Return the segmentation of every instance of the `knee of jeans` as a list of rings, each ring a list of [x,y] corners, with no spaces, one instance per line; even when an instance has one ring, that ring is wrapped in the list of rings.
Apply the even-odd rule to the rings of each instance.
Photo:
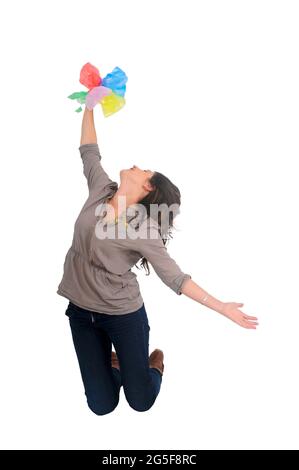
[[[112,407],[110,406],[108,407],[100,403],[92,402],[88,401],[88,406],[91,411],[97,415],[100,416],[108,414],[115,410],[118,404],[118,402],[113,406]]]
[[[128,399],[129,406],[136,411],[140,412],[144,412],[147,411],[153,406],[154,402],[154,401],[150,403],[139,403],[135,401],[129,400]]]

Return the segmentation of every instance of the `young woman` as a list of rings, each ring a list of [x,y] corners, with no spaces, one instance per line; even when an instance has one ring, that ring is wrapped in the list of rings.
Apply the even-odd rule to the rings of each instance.
[[[89,195],[75,223],[72,244],[65,257],[62,279],[56,292],[70,300],[66,312],[68,316],[73,340],[89,408],[99,416],[112,412],[118,404],[120,387],[123,386],[126,400],[135,411],[147,411],[154,403],[160,390],[164,368],[163,350],[155,349],[149,357],[149,322],[137,279],[131,268],[141,259],[141,266],[149,272],[148,261],[163,282],[178,295],[184,294],[194,300],[218,312],[245,328],[256,329],[257,318],[247,315],[240,310],[242,303],[220,301],[210,295],[193,281],[190,274],[184,273],[168,253],[165,244],[171,233],[174,218],[179,211],[180,191],[164,174],[150,170],[143,170],[135,166],[120,171],[120,185],[112,181],[102,167],[92,111],[85,108],[82,123],[81,141],[79,149],[83,163],[83,170],[88,182]],[[116,351],[112,353],[112,344]]]

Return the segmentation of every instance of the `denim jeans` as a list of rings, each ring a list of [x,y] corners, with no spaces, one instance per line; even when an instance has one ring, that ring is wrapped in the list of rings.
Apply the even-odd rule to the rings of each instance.
[[[137,310],[131,313],[119,315],[111,315],[89,311],[70,302],[65,313],[68,317],[75,349],[78,361],[88,406],[96,415],[103,415],[111,412],[118,406],[120,389],[123,385],[125,397],[130,406],[137,411],[146,411],[153,405],[159,393],[162,381],[162,375],[158,369],[149,367],[149,334],[150,328],[144,304]],[[120,370],[111,366],[111,359],[112,343],[119,361]]]

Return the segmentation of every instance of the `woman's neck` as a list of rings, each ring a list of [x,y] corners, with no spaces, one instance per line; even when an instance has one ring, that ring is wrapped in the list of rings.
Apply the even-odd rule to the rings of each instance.
[[[113,197],[108,200],[108,204],[113,208],[115,217],[117,217],[122,213],[131,205],[138,203],[138,197],[132,193],[128,194],[129,193],[122,188],[120,186],[117,191],[114,193]]]

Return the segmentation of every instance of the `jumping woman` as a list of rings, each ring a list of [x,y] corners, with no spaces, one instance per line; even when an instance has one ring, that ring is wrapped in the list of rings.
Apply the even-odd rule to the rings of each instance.
[[[65,314],[69,317],[70,328],[89,408],[97,415],[103,415],[111,412],[118,406],[120,387],[123,386],[126,400],[135,411],[146,411],[152,407],[160,390],[164,368],[163,350],[155,349],[149,356],[149,322],[135,273],[130,270],[139,261],[148,274],[150,263],[161,280],[178,295],[183,294],[232,320],[244,328],[256,329],[257,318],[247,315],[240,310],[242,303],[220,301],[210,295],[192,280],[191,275],[183,272],[166,250],[166,242],[170,237],[174,218],[178,214],[181,201],[180,191],[167,177],[157,171],[143,170],[136,166],[120,170],[120,185],[110,179],[101,164],[102,158],[98,146],[93,113],[85,107],[82,123],[81,140],[79,148],[89,192],[88,197],[75,223],[72,243],[65,257],[62,279],[56,292],[69,300]]]

